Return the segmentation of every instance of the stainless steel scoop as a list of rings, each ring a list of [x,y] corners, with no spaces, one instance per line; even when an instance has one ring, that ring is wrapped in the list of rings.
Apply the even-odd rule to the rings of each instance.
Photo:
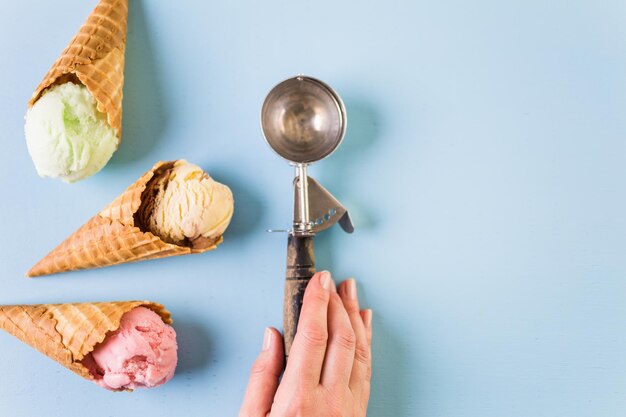
[[[305,164],[317,161],[331,154],[339,145],[344,137],[346,126],[346,118],[344,105],[340,98],[334,90],[324,83],[316,79],[303,76],[298,76],[283,81],[272,89],[266,98],[262,108],[261,119],[262,128],[267,142],[276,153],[288,161],[295,164]]]
[[[296,167],[296,176],[294,180],[294,211],[293,228],[289,230],[287,264],[284,305],[284,327],[285,353],[287,357],[295,335],[304,292],[309,281],[315,271],[313,240],[315,233],[324,230],[338,221],[344,230],[350,233],[354,230],[350,217],[345,207],[315,180],[307,176],[307,166],[326,157],[337,148],[343,139],[346,128],[346,113],[344,105],[338,94],[328,85],[314,78],[303,76],[296,76],[280,83],[271,90],[263,103],[261,114],[261,125],[266,142],[280,156]]]

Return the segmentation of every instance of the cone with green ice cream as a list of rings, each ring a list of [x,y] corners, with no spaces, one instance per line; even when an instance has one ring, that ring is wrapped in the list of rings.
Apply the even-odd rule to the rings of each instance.
[[[122,126],[122,103],[124,76],[124,58],[127,28],[128,0],[101,0],[34,92],[28,104],[25,129],[26,140],[29,152],[40,176],[58,178],[67,182],[74,182],[92,175],[100,170],[109,160],[120,143]]]
[[[96,268],[123,263],[180,255],[206,252],[216,248],[223,240],[222,236],[229,224],[233,213],[234,205],[232,193],[228,187],[214,180],[197,166],[184,160],[159,162],[110,204],[92,218],[28,271],[27,276],[33,277],[90,268]]]

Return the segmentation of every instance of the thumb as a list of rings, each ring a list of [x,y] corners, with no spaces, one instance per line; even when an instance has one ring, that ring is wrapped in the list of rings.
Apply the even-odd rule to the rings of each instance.
[[[283,346],[281,334],[275,328],[266,328],[263,341],[263,348],[252,367],[247,389],[239,415],[241,417],[264,417],[270,412],[279,382],[279,378],[283,367]]]

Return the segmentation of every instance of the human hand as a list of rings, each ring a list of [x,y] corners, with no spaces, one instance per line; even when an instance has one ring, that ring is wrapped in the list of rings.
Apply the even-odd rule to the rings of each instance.
[[[297,331],[283,376],[279,383],[283,362],[283,344],[281,335],[275,328],[266,328],[262,349],[252,368],[248,385],[239,416],[244,417],[365,417],[370,393],[371,363],[372,310],[359,310],[356,286],[354,279],[343,281],[337,289],[329,273],[325,271],[314,275],[306,289]]]

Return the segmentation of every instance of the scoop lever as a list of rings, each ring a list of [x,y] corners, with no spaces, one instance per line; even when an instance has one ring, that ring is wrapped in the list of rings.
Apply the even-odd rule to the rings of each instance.
[[[345,232],[353,234],[354,226],[348,211],[334,196],[317,181],[308,175],[308,190],[309,216],[312,227],[310,231],[314,234],[325,230],[338,223]],[[303,221],[300,206],[299,190],[300,184],[299,177],[294,178],[294,191],[295,195],[294,202],[294,226],[301,225]]]

